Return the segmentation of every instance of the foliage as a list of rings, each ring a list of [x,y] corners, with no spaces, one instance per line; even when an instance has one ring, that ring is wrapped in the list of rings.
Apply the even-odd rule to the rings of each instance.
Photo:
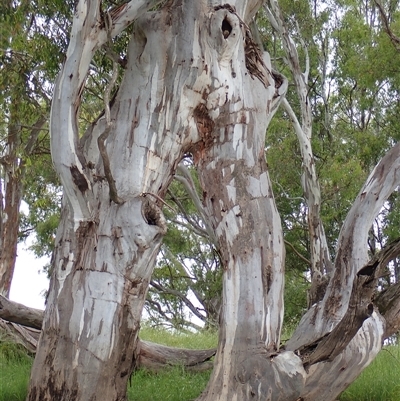
[[[217,328],[222,286],[222,273],[220,269],[219,255],[205,228],[204,218],[196,207],[191,197],[179,181],[174,181],[170,186],[167,197],[171,209],[164,208],[164,212],[169,223],[163,246],[154,271],[146,304],[147,319],[155,326],[162,325],[178,330],[199,329],[203,326]],[[193,168],[187,169],[181,166],[193,182],[195,192],[198,191],[197,179]]]
[[[36,250],[38,255],[49,254],[52,247],[50,238],[54,235],[54,214],[58,214],[59,200],[56,195],[60,192],[58,181],[54,173],[50,157],[49,138],[47,124],[53,82],[61,64],[68,41],[67,35],[71,3],[56,1],[44,4],[40,1],[29,2],[23,1],[15,3],[3,3],[0,15],[1,22],[0,49],[0,144],[2,159],[1,179],[6,195],[10,189],[7,186],[6,171],[12,171],[19,181],[18,192],[22,192],[22,198],[29,208],[27,214],[20,216],[19,238],[24,239],[32,232],[37,234]],[[14,207],[20,208],[19,200]]]
[[[396,50],[383,30],[374,2],[364,2],[352,1],[319,3],[315,1],[302,0],[297,2],[283,1],[279,3],[290,33],[296,44],[302,69],[306,69],[306,56],[309,61],[309,88],[308,95],[312,110],[313,123],[312,147],[322,194],[321,215],[332,260],[336,253],[336,242],[343,222],[359,190],[371,170],[384,154],[399,138],[400,127],[394,115],[398,115],[399,70],[397,66],[400,53]],[[285,112],[278,111],[268,130],[266,142],[266,156],[273,184],[274,194],[282,220],[287,247],[286,260],[286,281],[285,304],[292,297],[291,288],[294,276],[298,276],[302,284],[308,277],[310,248],[307,223],[307,207],[300,184],[301,160],[299,147],[290,121]],[[263,45],[270,52],[274,68],[288,77],[290,82],[287,98],[295,112],[300,115],[299,101],[285,57],[280,38],[269,25],[264,15],[260,13],[258,17]],[[375,245],[371,253],[399,237],[397,193],[393,193],[371,231]],[[399,33],[398,11],[391,2],[382,2],[390,12],[392,28]],[[304,306],[304,300],[296,311],[290,307],[285,313],[285,324],[293,322],[301,316]],[[397,281],[398,269],[396,274],[392,277],[392,281]]]

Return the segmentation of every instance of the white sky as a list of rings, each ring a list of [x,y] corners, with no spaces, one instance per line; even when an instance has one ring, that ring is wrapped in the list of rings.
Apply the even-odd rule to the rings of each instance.
[[[27,249],[29,246],[29,242],[18,244],[18,253],[15,270],[10,291],[10,300],[26,305],[25,306],[41,309],[45,308],[43,292],[48,289],[49,282],[46,273],[43,272],[43,266],[48,262],[48,258],[36,258],[34,254]]]

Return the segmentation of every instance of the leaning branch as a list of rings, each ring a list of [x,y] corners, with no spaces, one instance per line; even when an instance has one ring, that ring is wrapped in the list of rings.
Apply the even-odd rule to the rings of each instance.
[[[323,335],[331,332],[332,328],[337,326],[348,311],[352,295],[353,282],[368,264],[369,259],[368,252],[368,232],[375,218],[390,195],[400,184],[400,142],[391,148],[373,170],[359,193],[346,217],[339,236],[334,271],[326,291],[323,301],[317,304],[315,308],[311,309],[304,315],[295,332],[285,346],[290,350],[298,349],[303,345],[316,340]],[[318,330],[311,330],[311,327],[315,327],[315,322],[319,322]],[[349,291],[344,291],[344,288],[349,288]]]

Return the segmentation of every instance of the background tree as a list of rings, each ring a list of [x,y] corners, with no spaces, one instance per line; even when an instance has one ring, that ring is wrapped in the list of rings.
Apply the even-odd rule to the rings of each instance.
[[[175,176],[175,181],[170,185],[166,199],[172,207],[164,211],[168,224],[168,231],[164,239],[162,248],[153,274],[145,307],[147,312],[147,318],[154,324],[158,325],[163,324],[178,329],[217,329],[221,302],[221,293],[222,289],[220,259],[215,238],[210,226],[200,199],[198,182],[193,166],[186,166],[181,163]]]
[[[38,199],[32,193],[39,191],[38,181],[42,182],[44,186],[39,195],[41,195],[41,219],[46,221],[43,195],[48,192],[49,187],[48,183],[56,183],[55,176],[51,174],[47,121],[50,107],[51,84],[58,69],[63,47],[63,22],[56,26],[50,16],[55,9],[62,13],[62,8],[39,7],[38,3],[22,1],[18,3],[6,2],[1,5],[0,64],[0,109],[1,121],[0,130],[1,161],[0,210],[1,216],[0,231],[0,293],[8,297],[14,270],[18,238],[33,230],[31,225],[24,224],[20,230],[20,207],[22,199],[28,202],[33,210],[32,198]],[[31,219],[30,215],[25,222]]]

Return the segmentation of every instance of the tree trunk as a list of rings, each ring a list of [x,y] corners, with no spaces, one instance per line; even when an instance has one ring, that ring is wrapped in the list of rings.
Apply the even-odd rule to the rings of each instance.
[[[7,141],[7,148],[6,155],[0,159],[4,173],[2,179],[4,187],[4,205],[1,197],[0,212],[1,223],[0,226],[1,230],[0,235],[0,294],[9,298],[10,288],[15,266],[17,251],[19,223],[19,212],[22,194],[22,183],[20,173],[19,161],[17,157],[17,148],[19,144],[20,134],[18,124],[15,120],[15,106],[12,106],[11,117]]]
[[[204,112],[203,97],[211,80],[210,73],[212,58],[205,63],[208,35],[202,33],[204,24],[210,25],[205,1],[176,4],[174,10],[167,5],[162,12],[143,13],[158,2],[142,0],[124,4],[104,16],[113,20],[105,23],[97,1],[79,2],[75,14],[67,59],[56,84],[51,116],[51,140],[53,160],[64,187],[64,205],[53,258],[53,272],[41,336],[32,372],[28,400],[122,400],[126,398],[127,379],[135,363],[140,318],[155,259],[166,227],[160,205],[180,159],[199,138],[194,117]],[[136,22],[129,47],[129,59],[120,88],[111,109],[111,123],[104,117],[98,120],[79,142],[76,120],[81,93],[90,61],[95,50],[135,18]],[[105,141],[106,156],[98,151],[98,138],[108,130]],[[212,25],[221,47],[223,38],[221,27],[222,20],[218,20],[219,26]],[[219,92],[225,96],[227,89],[223,85]],[[116,198],[110,193],[113,186],[117,194]],[[105,33],[105,24],[111,29]]]

